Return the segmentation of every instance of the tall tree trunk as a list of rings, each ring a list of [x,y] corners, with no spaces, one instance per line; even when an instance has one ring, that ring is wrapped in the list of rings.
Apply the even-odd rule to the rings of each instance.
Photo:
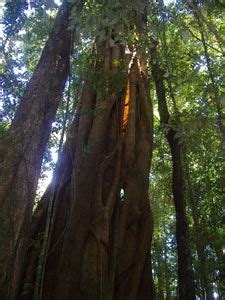
[[[26,246],[26,234],[30,224],[34,200],[43,157],[50,134],[51,128],[69,71],[69,62],[72,43],[72,32],[68,30],[70,5],[65,1],[58,13],[56,20],[49,38],[45,46],[38,64],[28,85],[24,96],[16,112],[16,114],[9,131],[0,145],[0,222],[1,226],[0,233],[0,299],[16,299],[17,295],[18,285],[22,271],[22,267],[24,258],[23,254]]]
[[[194,235],[195,233],[194,241],[196,248],[199,264],[199,268],[198,272],[200,284],[200,288],[202,293],[202,299],[208,300],[212,299],[212,294],[213,292],[211,282],[210,282],[208,261],[206,253],[206,247],[207,245],[204,236],[204,231],[202,223],[201,225],[201,220],[199,211],[197,205],[198,202],[196,193],[192,184],[190,173],[188,160],[185,149],[183,151],[183,159],[185,171],[186,191],[187,191],[188,203],[190,207],[194,224]]]
[[[197,253],[199,262],[200,283],[200,287],[207,299],[211,296],[212,292],[210,286],[209,277],[209,273],[204,270],[208,270],[208,266],[207,261],[205,250],[205,245],[200,235],[202,234],[203,230],[201,226],[200,221],[198,210],[196,205],[190,176],[189,167],[187,160],[186,153],[184,145],[183,144],[182,151],[182,158],[184,165],[184,169],[185,189],[187,192],[189,203],[188,203],[191,209],[194,223],[195,235],[195,244],[197,249]],[[169,95],[172,101],[175,114],[175,119],[177,123],[180,123],[180,114],[177,107],[174,93],[171,80],[171,65],[170,58],[168,54],[168,49],[166,37],[166,21],[165,16],[163,12],[165,8],[163,0],[158,0],[160,8],[161,16],[163,24],[162,37],[162,42],[163,52],[165,59],[166,63],[167,71],[169,75],[166,79],[168,86]]]
[[[151,50],[151,61],[152,73],[155,83],[158,100],[158,105],[161,124],[163,127],[171,151],[173,171],[172,172],[172,186],[174,203],[176,214],[176,235],[178,259],[178,281],[179,299],[195,299],[195,291],[192,267],[192,261],[190,247],[188,223],[186,212],[184,181],[184,170],[182,164],[182,145],[180,140],[177,136],[174,128],[176,124],[171,123],[171,120],[167,105],[165,88],[163,80],[163,73],[160,67],[157,54],[157,44],[153,40]]]
[[[152,233],[152,218],[148,196],[149,172],[152,149],[152,109],[148,91],[146,74],[140,71],[137,60],[133,61],[131,69],[127,75],[129,61],[125,56],[125,47],[118,44],[111,48],[108,38],[100,53],[103,58],[99,76],[106,78],[102,91],[93,89],[92,83],[88,81],[84,84],[76,125],[71,133],[75,147],[68,150],[68,155],[62,161],[63,169],[56,171],[55,180],[57,188],[55,192],[54,205],[55,210],[45,268],[43,272],[44,276],[41,299],[73,299],[75,294],[77,299],[154,299],[154,295],[151,271],[150,249]],[[116,60],[121,62],[121,66],[126,61],[126,70],[121,71],[121,67],[117,67],[112,63]],[[94,69],[99,75],[99,63]]]

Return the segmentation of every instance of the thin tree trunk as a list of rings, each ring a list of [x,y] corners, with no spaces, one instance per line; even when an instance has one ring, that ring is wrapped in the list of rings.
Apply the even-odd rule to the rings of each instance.
[[[24,96],[16,112],[16,114],[11,126],[6,136],[0,145],[0,207],[1,209],[0,220],[1,225],[0,234],[0,299],[16,299],[24,258],[23,254],[26,247],[26,239],[27,231],[30,225],[33,205],[44,152],[50,135],[51,128],[69,71],[69,60],[72,44],[72,32],[68,30],[69,14],[70,7],[64,2],[58,14],[50,36],[45,46],[38,64],[28,85]]]
[[[194,197],[192,187],[189,169],[184,146],[183,145],[182,154],[182,159],[184,164],[185,172],[184,177],[186,185],[185,189],[188,191],[189,206],[190,206],[194,223],[195,233],[196,238],[195,242],[197,249],[197,253],[199,261],[200,269],[200,277],[201,287],[200,287],[204,292],[204,296],[206,293],[206,299],[210,299],[212,292],[210,287],[209,276],[208,270],[207,261],[204,242],[201,237],[202,231],[203,230],[199,222],[199,216]],[[167,67],[167,71],[170,75],[166,78],[168,85],[169,94],[174,106],[175,118],[176,122],[180,123],[180,114],[177,107],[174,92],[172,87],[171,76],[171,66],[170,59],[168,54],[168,50],[166,38],[166,30],[165,23],[166,21],[162,12],[161,15],[164,25],[164,29],[162,32],[162,39],[163,51],[165,58]],[[161,10],[165,9],[164,8],[164,0],[158,0]],[[206,48],[206,43],[205,46]]]
[[[164,278],[164,272],[162,272],[163,262],[162,253],[159,253],[157,259],[158,275],[157,273],[158,281],[158,290],[157,299],[162,300],[164,299],[164,287],[163,283],[166,278]]]
[[[172,299],[171,298],[171,294],[170,281],[170,271],[168,265],[168,255],[167,251],[168,249],[166,245],[165,250],[164,257],[165,273],[165,289],[166,295],[165,299],[168,300]]]
[[[69,74],[68,85],[68,89],[67,93],[68,93],[66,100],[66,105],[64,115],[63,114],[62,131],[61,136],[59,142],[58,153],[60,153],[62,149],[64,143],[64,139],[66,131],[68,119],[70,105],[71,95],[71,74]]]
[[[180,140],[177,136],[174,128],[176,124],[172,124],[167,106],[165,88],[163,81],[163,74],[159,64],[156,45],[155,41],[153,40],[151,50],[151,58],[152,74],[155,82],[156,88],[161,125],[165,131],[165,135],[169,144],[171,152],[173,169],[172,174],[172,180],[173,178],[172,186],[176,216],[176,235],[178,259],[178,281],[179,299],[195,299],[195,291],[192,267],[192,260],[190,248],[188,222],[186,212],[184,181],[184,172],[182,164],[182,145]]]
[[[200,221],[200,217],[196,201],[197,200],[194,191],[191,180],[189,167],[186,154],[184,149],[183,154],[183,159],[185,170],[185,175],[186,187],[189,205],[191,209],[192,216],[194,223],[194,229],[195,235],[194,242],[196,246],[197,254],[199,262],[199,270],[200,288],[202,292],[203,298],[204,299],[208,300],[212,299],[212,288],[211,283],[209,277],[209,268],[206,253],[205,251],[207,246],[202,235],[204,233],[201,222]]]

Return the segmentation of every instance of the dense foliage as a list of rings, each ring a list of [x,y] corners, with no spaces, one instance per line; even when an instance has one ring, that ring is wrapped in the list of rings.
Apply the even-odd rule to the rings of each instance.
[[[169,126],[175,126],[176,133],[183,145],[183,154],[182,161],[185,172],[185,198],[187,205],[187,215],[189,223],[194,276],[198,296],[203,298],[205,292],[203,281],[207,281],[211,295],[225,298],[225,205],[225,51],[225,1],[150,1],[146,11],[147,33],[148,39],[143,40],[136,33],[129,29],[135,18],[135,13],[143,9],[143,5],[136,1],[108,1],[88,0],[75,25],[71,17],[71,29],[76,25],[76,37],[77,43],[71,58],[71,71],[57,115],[42,168],[42,178],[39,185],[39,195],[46,185],[44,178],[49,177],[65,137],[65,132],[77,107],[77,103],[83,78],[98,76],[89,70],[88,66],[94,55],[93,46],[95,39],[104,40],[105,36],[104,26],[114,26],[121,34],[117,38],[123,40],[132,40],[135,33],[136,42],[147,48],[148,64],[150,70],[152,40],[157,41],[158,55],[166,91],[167,104],[171,117]],[[2,55],[0,68],[1,78],[0,125],[0,139],[4,136],[12,120],[17,106],[21,99],[27,83],[38,61],[42,49],[51,29],[58,7],[54,1],[7,1],[4,11],[2,38]],[[176,296],[177,288],[177,261],[175,231],[176,218],[173,202],[171,171],[172,173],[171,154],[164,133],[169,129],[161,124],[158,109],[156,92],[153,78],[149,75],[149,81],[154,107],[154,152],[151,172],[149,176],[150,182],[150,197],[154,215],[153,264],[153,272],[158,299],[169,299]],[[96,86],[104,88],[104,78],[95,78]],[[121,7],[121,15],[115,15],[113,11]],[[120,84],[121,78],[117,79],[116,84]],[[119,61],[113,62],[118,65]]]

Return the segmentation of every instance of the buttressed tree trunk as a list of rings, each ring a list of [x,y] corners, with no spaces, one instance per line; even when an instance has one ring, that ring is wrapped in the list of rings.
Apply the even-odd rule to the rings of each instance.
[[[152,149],[152,110],[145,69],[140,70],[140,65],[145,66],[133,57],[131,68],[128,68],[131,57],[126,58],[124,46],[117,43],[111,48],[108,38],[104,43],[104,47],[99,47],[99,53],[102,58],[101,62],[96,63],[94,72],[102,84],[101,88],[94,88],[90,79],[84,85],[74,127],[68,139],[74,142],[66,144],[54,178],[55,189],[54,198],[54,217],[45,267],[43,271],[43,286],[41,290],[42,299],[91,299],[154,299],[154,295],[151,271],[150,249],[152,233],[152,218],[148,196],[149,172]],[[25,276],[24,285],[33,279],[29,272]]]
[[[1,226],[0,231],[0,299],[15,299],[22,269],[24,248],[26,243],[26,234],[31,220],[33,204],[34,200],[43,157],[50,134],[51,128],[69,71],[69,64],[72,41],[72,32],[68,30],[70,6],[65,0],[59,11],[50,36],[45,46],[38,64],[28,85],[24,96],[16,112],[15,117],[9,130],[3,141],[0,144],[0,222]]]
[[[158,101],[158,106],[161,124],[164,128],[166,137],[171,151],[173,171],[172,172],[172,183],[173,197],[176,215],[176,237],[177,243],[178,265],[178,285],[179,299],[186,300],[195,300],[195,290],[192,267],[192,260],[190,246],[190,241],[188,223],[186,212],[184,181],[184,169],[182,163],[182,144],[179,138],[176,134],[178,132],[174,128],[177,124],[172,123],[171,120],[167,105],[165,88],[163,80],[163,73],[160,67],[157,52],[157,44],[153,39],[151,49],[151,65],[153,78],[155,82],[156,90]]]

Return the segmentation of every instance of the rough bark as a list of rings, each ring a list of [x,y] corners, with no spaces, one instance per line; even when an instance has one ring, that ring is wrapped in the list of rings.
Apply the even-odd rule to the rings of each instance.
[[[171,123],[171,119],[167,105],[165,88],[163,80],[163,73],[160,66],[157,54],[157,45],[155,41],[152,41],[151,54],[151,61],[152,73],[155,83],[158,100],[158,106],[160,117],[161,126],[163,127],[171,151],[172,159],[172,164],[173,168],[172,173],[172,186],[174,203],[176,215],[176,237],[177,243],[178,265],[178,285],[179,299],[195,299],[195,291],[192,267],[192,260],[190,248],[188,222],[186,212],[184,181],[184,171],[182,163],[182,144],[174,129],[176,124]]]
[[[42,299],[73,299],[75,294],[77,299],[154,299],[154,295],[151,271],[150,249],[152,232],[152,218],[148,196],[149,172],[152,148],[152,109],[146,82],[145,74],[141,73],[135,58],[128,76],[120,88],[116,85],[111,86],[110,82],[112,78],[121,78],[121,69],[113,64],[114,59],[125,62],[124,46],[117,44],[112,48],[107,40],[101,53],[102,59],[102,76],[107,74],[110,80],[105,82],[104,93],[93,90],[91,83],[87,81],[84,86],[81,98],[79,118],[76,131],[76,147],[70,151],[72,161],[64,164],[70,167],[65,184],[59,188],[55,202],[55,213],[44,275]],[[55,176],[63,181],[64,173],[58,171]],[[128,61],[127,66],[126,75],[128,70]]]
[[[76,114],[76,115],[67,137],[67,140],[59,157],[54,175],[54,179],[45,192],[33,214],[30,229],[28,235],[29,244],[25,262],[26,267],[20,284],[21,288],[19,292],[20,297],[19,298],[23,300],[29,300],[34,297],[39,298],[40,294],[40,287],[43,268],[42,263],[40,263],[40,258],[44,245],[44,239],[50,235],[47,226],[48,220],[51,225],[52,218],[53,219],[55,203],[57,201],[58,193],[61,187],[69,180],[72,166],[71,162],[72,162],[71,156],[74,152],[76,141],[76,130],[79,117],[79,107]],[[59,219],[57,223],[61,223]]]
[[[56,20],[49,38],[45,46],[38,64],[27,87],[24,97],[19,105],[9,131],[0,145],[0,207],[1,211],[0,218],[1,227],[0,232],[0,299],[16,299],[17,292],[21,274],[24,257],[23,255],[27,239],[26,240],[27,231],[30,225],[33,205],[44,152],[49,138],[52,123],[62,94],[69,70],[69,58],[71,50],[72,40],[72,32],[68,30],[69,14],[70,7],[65,2],[59,11]]]

